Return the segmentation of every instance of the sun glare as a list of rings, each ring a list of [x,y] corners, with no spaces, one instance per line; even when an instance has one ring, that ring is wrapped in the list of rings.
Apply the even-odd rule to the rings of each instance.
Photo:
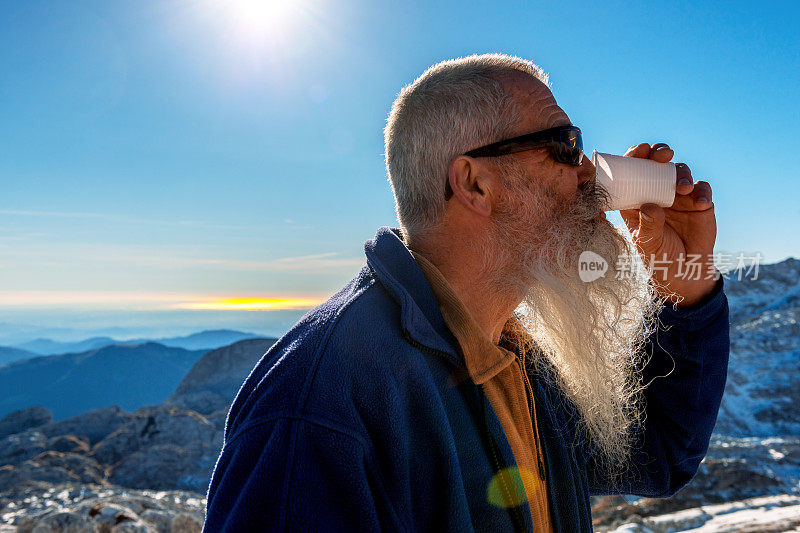
[[[172,31],[182,39],[193,58],[200,58],[204,65],[211,65],[225,83],[235,86],[268,79],[270,83],[283,84],[299,64],[306,62],[322,47],[338,38],[335,28],[342,22],[325,15],[330,13],[330,0],[187,0],[185,9],[178,10],[182,18],[175,22]]]
[[[291,16],[293,3],[289,1],[263,0],[234,0],[225,2],[226,8],[240,30],[246,34],[261,35],[265,32],[278,32],[283,24],[288,23],[287,19]]]
[[[302,45],[302,39],[298,39],[298,34],[302,34],[302,28],[308,24],[311,13],[307,0],[208,0],[213,3],[210,6],[223,39],[243,53],[255,57],[282,55],[289,49]]]

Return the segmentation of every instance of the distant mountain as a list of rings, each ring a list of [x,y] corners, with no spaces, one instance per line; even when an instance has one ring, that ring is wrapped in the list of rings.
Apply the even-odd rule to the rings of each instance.
[[[0,322],[0,344],[7,346],[16,346],[35,339],[51,339],[63,342],[77,342],[90,337],[130,338],[137,335],[136,329],[119,327],[110,327],[88,330],[64,327],[50,327],[7,322]]]
[[[168,338],[156,339],[157,342],[166,346],[178,347],[190,350],[209,350],[229,345],[242,340],[247,339],[258,338],[256,334],[232,330],[224,330],[208,330],[186,336]]]
[[[62,342],[44,338],[40,338],[12,346],[39,355],[51,355],[82,352],[115,344],[122,345],[134,345],[149,342],[155,342],[166,346],[183,348],[189,350],[208,350],[231,344],[240,340],[257,337],[255,334],[225,329],[203,331],[186,336],[152,339],[142,338],[138,339],[120,340],[105,336],[95,337],[75,342]]]
[[[244,381],[260,358],[277,339],[258,338],[245,340],[207,352],[197,361],[166,402],[207,415],[222,410],[227,411],[235,396]]]
[[[22,349],[0,346],[0,366],[2,366],[17,361],[35,357],[36,354]]]
[[[17,410],[34,405],[41,405],[51,410],[56,421],[73,416],[90,409],[116,404],[129,411],[144,405],[156,404],[166,399],[193,365],[206,352],[202,350],[191,351],[148,342],[137,345],[113,345],[80,353],[37,357],[0,367],[0,417]]]
[[[99,348],[120,342],[108,337],[95,337],[77,342],[59,342],[44,338],[37,339],[13,346],[33,353],[41,355],[50,355],[82,352]]]
[[[756,281],[744,275],[740,281],[735,274],[725,284],[731,310],[731,354],[727,386],[714,432],[737,437],[800,436],[800,320],[800,260],[790,258],[780,263],[761,265]]]

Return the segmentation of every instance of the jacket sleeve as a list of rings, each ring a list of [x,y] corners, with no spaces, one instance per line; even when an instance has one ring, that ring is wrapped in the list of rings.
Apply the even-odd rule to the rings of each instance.
[[[591,495],[610,494],[630,494],[647,497],[669,497],[691,481],[707,451],[711,434],[715,424],[726,382],[730,343],[728,306],[720,277],[713,292],[700,304],[687,308],[664,307],[660,315],[661,325],[650,335],[644,349],[653,355],[642,370],[643,383],[650,385],[645,389],[645,421],[635,440],[630,467],[625,475],[611,483],[590,458],[587,465]]]
[[[363,443],[353,435],[323,425],[293,418],[279,418],[245,429],[225,444],[216,465],[209,488],[204,532],[300,531],[377,531],[384,528],[382,512],[375,481],[368,468]]]

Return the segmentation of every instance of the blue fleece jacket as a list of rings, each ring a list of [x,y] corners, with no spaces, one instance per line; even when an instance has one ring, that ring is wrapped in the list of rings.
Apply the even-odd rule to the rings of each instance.
[[[497,416],[480,388],[470,381],[454,337],[447,327],[425,276],[394,230],[383,228],[365,245],[367,264],[355,279],[323,305],[308,313],[262,357],[242,386],[227,416],[224,444],[209,487],[205,531],[514,531],[533,531],[528,503],[509,509],[494,506],[486,495],[492,479],[522,484],[518,477],[494,475],[516,463]],[[647,418],[627,475],[613,487],[595,465],[589,445],[581,443],[574,406],[540,374],[556,370],[543,364],[529,370],[541,436],[553,525],[556,532],[592,531],[590,495],[621,493],[655,497],[670,496],[690,481],[706,452],[725,386],[729,348],[728,307],[720,280],[713,294],[696,307],[675,310],[667,307],[659,318],[670,328],[653,332],[645,348],[654,355],[644,370]]]

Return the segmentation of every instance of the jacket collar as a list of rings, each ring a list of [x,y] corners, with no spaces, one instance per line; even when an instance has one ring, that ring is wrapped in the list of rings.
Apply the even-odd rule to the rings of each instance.
[[[463,358],[455,347],[457,342],[444,320],[433,292],[422,270],[402,240],[402,232],[398,229],[381,227],[374,238],[365,243],[365,252],[367,263],[377,278],[399,305],[401,309],[401,325],[405,333],[418,343],[449,355],[453,363],[459,366],[464,366]]]

